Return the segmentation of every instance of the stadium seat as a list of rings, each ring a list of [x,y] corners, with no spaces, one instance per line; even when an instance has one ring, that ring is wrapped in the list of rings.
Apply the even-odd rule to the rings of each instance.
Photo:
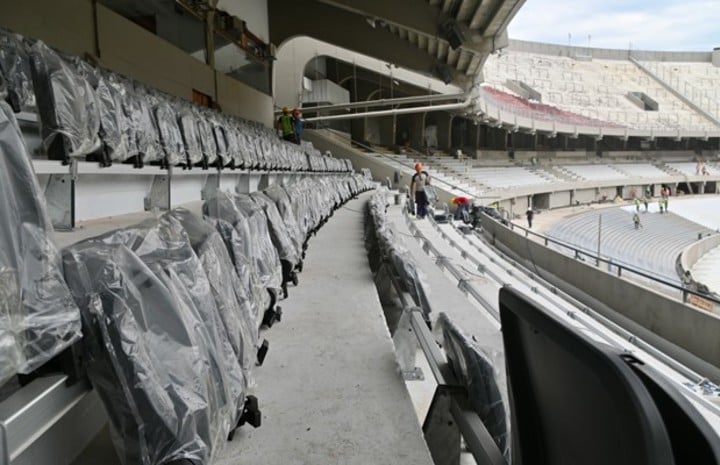
[[[648,390],[626,361],[624,354],[593,341],[561,323],[541,307],[509,288],[500,290],[500,311],[511,401],[514,443],[512,455],[523,463],[563,465],[567,464],[666,465],[675,464],[669,435],[660,412]]]
[[[29,374],[66,349],[80,338],[80,314],[63,278],[60,256],[52,239],[53,227],[47,215],[44,197],[33,170],[30,158],[12,110],[3,100],[4,96],[0,87],[0,195],[0,337],[0,384],[16,373]]]

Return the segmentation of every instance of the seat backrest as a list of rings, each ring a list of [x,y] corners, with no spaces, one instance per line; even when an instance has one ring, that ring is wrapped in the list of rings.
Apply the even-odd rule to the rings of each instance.
[[[102,147],[99,135],[100,125],[100,109],[96,94],[90,82],[82,76],[68,60],[42,42],[38,41],[31,47],[31,69],[43,139],[43,146],[51,159],[66,160],[72,157],[81,158],[97,152]]]
[[[684,395],[660,373],[636,359],[629,357],[625,359],[645,385],[656,404],[665,423],[671,441],[675,463],[681,464],[690,463],[697,465],[715,465],[720,464],[720,439],[715,431]]]
[[[511,401],[514,436],[513,461],[518,454],[521,464],[555,465],[599,465],[603,464],[626,465],[674,465],[669,435],[651,395],[617,350],[600,344],[563,324],[547,310],[508,287],[500,290],[500,311]]]
[[[504,370],[501,358],[493,361],[492,354],[483,351],[479,345],[466,337],[460,328],[451,321],[445,313],[441,313],[438,322],[443,334],[443,345],[450,367],[461,384],[467,388],[469,402],[480,418],[505,458],[509,461],[510,451],[510,428],[508,415],[509,410],[500,388],[498,380]]]
[[[32,167],[32,162],[13,112],[6,102],[0,100],[0,361],[0,384],[17,372],[28,374],[58,354],[80,338],[80,314],[64,281],[59,252],[51,238],[53,228],[47,213],[43,194]]]
[[[14,111],[31,110],[35,105],[35,97],[32,82],[28,51],[30,47],[23,37],[0,28],[0,75],[4,75],[7,93],[5,97]]]

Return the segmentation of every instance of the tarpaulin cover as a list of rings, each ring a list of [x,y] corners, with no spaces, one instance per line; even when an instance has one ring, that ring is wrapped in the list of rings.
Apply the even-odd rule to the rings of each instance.
[[[261,279],[256,259],[252,250],[254,242],[247,216],[236,206],[230,193],[220,192],[203,204],[203,215],[211,219],[223,238],[231,254],[232,259],[241,281],[248,291],[250,296],[257,327],[260,327],[265,311],[270,305],[270,296]]]
[[[274,202],[262,192],[258,191],[249,195],[264,212],[268,222],[268,228],[272,242],[274,245],[281,260],[285,260],[294,266],[299,263],[301,250],[296,244],[291,237],[289,229],[285,224]]]
[[[60,256],[51,238],[53,229],[46,212],[43,194],[37,180],[19,128],[10,107],[0,100],[0,384],[16,372],[29,373],[80,338],[80,314],[63,279]]]
[[[228,434],[236,424],[242,409],[246,384],[241,367],[217,308],[208,278],[181,224],[169,214],[124,230],[116,231],[71,247],[65,251],[66,278],[82,311],[87,334],[83,341],[87,349],[90,378],[101,396],[110,415],[116,446],[126,464],[161,464],[173,459],[188,458],[208,464],[213,455],[225,442]]]
[[[101,144],[99,136],[100,122],[99,102],[92,85],[75,70],[73,66],[41,41],[37,41],[32,47],[31,52],[32,74],[41,126],[44,147],[48,152],[51,145],[56,144],[56,138],[62,137],[65,143],[65,155],[72,157],[82,157],[98,151]]]
[[[472,340],[466,337],[461,329],[451,321],[445,313],[441,313],[438,320],[443,333],[444,347],[450,366],[462,385],[466,386],[468,390],[468,399],[472,407],[480,417],[502,453],[508,462],[510,455],[510,423],[505,370],[504,354],[479,341]]]
[[[255,364],[257,339],[257,327],[247,286],[242,283],[237,273],[225,242],[214,226],[184,209],[177,209],[167,213],[180,222],[187,234],[193,248],[198,256],[207,275],[220,317],[224,324],[231,345],[241,363],[247,383],[251,380],[250,373]]]
[[[231,196],[231,198],[237,207],[247,218],[251,236],[251,242],[250,257],[254,259],[261,283],[267,290],[280,290],[282,283],[282,270],[278,252],[273,244],[268,226],[268,220],[264,210],[254,202],[250,196],[246,194],[239,194]]]
[[[28,53],[28,46],[25,42],[22,36],[13,33],[0,28],[0,75],[4,75],[6,87],[6,95],[1,98],[6,98],[15,112],[23,110],[31,110],[35,105],[35,97],[32,82],[29,58]]]

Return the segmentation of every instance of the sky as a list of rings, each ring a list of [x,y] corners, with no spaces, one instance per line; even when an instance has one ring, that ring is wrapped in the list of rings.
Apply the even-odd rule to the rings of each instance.
[[[606,48],[675,51],[709,51],[720,46],[720,0],[527,0],[509,26],[509,38],[534,41],[576,46]]]

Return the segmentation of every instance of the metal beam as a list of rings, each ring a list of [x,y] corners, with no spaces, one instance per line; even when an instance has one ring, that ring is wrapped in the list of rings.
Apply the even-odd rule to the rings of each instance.
[[[340,120],[393,115],[419,113],[430,111],[442,111],[457,110],[469,107],[471,103],[469,99],[461,103],[457,103],[431,106],[414,107],[388,110],[373,111],[340,115],[328,115],[309,118],[305,118],[304,121],[308,122],[321,121]]]
[[[380,99],[376,100],[355,102],[343,104],[339,104],[311,107],[306,107],[302,108],[305,113],[314,113],[341,110],[348,110],[358,108],[369,108],[381,106],[401,105],[405,104],[431,102],[450,100],[458,100],[467,98],[467,94],[462,93],[456,94],[437,94],[395,98],[393,99]],[[276,115],[282,112],[277,110]]]

